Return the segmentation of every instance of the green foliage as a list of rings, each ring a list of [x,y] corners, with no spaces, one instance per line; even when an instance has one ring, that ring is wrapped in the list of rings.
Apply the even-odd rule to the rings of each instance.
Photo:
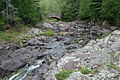
[[[66,0],[66,4],[63,8],[61,12],[62,16],[62,20],[65,21],[72,21],[78,19],[79,9],[79,0]]]
[[[0,31],[4,30],[4,26],[2,25],[6,24],[4,22],[0,22]]]
[[[91,70],[84,66],[80,68],[81,73],[84,74],[94,74],[100,72],[97,70]]]
[[[63,70],[58,73],[54,75],[56,76],[55,77],[59,80],[63,80],[69,77],[69,75],[73,73],[75,71],[71,70]]]
[[[6,31],[6,32],[4,31],[0,31],[0,40],[3,40],[9,42],[14,41],[18,42],[16,41],[19,41],[16,37],[22,34],[27,33],[25,32],[29,29],[27,28],[23,27],[25,28],[20,28],[18,31],[14,30]]]
[[[47,23],[52,22],[59,22],[55,19],[45,19],[41,22],[49,22]]]
[[[90,16],[88,15],[90,15],[89,10],[90,12],[90,8],[88,3],[90,3],[90,0],[80,0],[80,6],[79,11],[79,15],[81,19],[89,19]]]
[[[99,21],[100,17],[98,16],[100,16],[101,6],[102,0],[91,0],[89,4],[90,14],[89,12],[90,17],[90,21],[91,20],[95,22]]]
[[[39,18],[41,18],[41,17],[37,17],[39,16],[37,15],[41,13],[37,12],[37,7],[34,1],[35,0],[12,0],[12,3],[14,6],[16,8],[18,17],[22,19],[26,24],[28,24],[32,23],[33,24],[38,21]]]
[[[86,67],[81,67],[81,69],[80,70],[82,74],[90,74],[92,72]]]
[[[48,31],[44,32],[45,35],[53,36],[55,34],[50,28]]]
[[[4,40],[8,42],[11,42],[13,39],[13,37],[14,39],[17,34],[16,32],[14,33],[9,32],[11,33],[8,32],[0,32],[0,40]]]
[[[51,13],[60,13],[61,9],[60,9],[62,5],[58,4],[61,3],[61,0],[41,0],[40,3],[40,5],[42,13],[43,14],[45,15]]]
[[[118,66],[112,61],[107,64],[106,65],[107,68],[109,69],[113,69],[118,70]]]
[[[111,23],[116,22],[115,24],[117,24],[119,22],[120,18],[120,1],[118,0],[103,0],[101,8],[102,8],[101,13],[101,17],[106,20],[107,20]]]
[[[6,23],[6,18],[4,14],[0,13],[0,31],[3,31],[4,30],[4,26]]]
[[[0,12],[4,10],[5,8],[5,0],[1,0],[0,3]]]

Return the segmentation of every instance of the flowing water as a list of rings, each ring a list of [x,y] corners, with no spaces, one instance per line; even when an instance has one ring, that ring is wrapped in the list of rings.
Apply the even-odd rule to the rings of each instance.
[[[45,60],[38,60],[36,61],[35,62],[35,63],[22,71],[23,72],[20,72],[14,75],[10,78],[8,79],[11,80],[22,80],[31,72],[42,65],[42,62]]]

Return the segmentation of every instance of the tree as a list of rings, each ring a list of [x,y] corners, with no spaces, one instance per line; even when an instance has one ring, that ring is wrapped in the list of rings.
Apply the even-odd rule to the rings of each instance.
[[[95,21],[93,22],[99,21],[100,17],[101,12],[100,14],[101,10],[101,6],[102,0],[91,0],[89,4],[90,14],[89,13],[90,17],[90,20]]]
[[[90,8],[89,4],[91,0],[80,0],[80,6],[79,11],[79,15],[81,19],[89,19],[90,18],[90,14],[89,11],[90,13]]]
[[[72,21],[78,19],[79,11],[79,0],[66,0],[66,4],[63,8],[61,12],[62,14],[62,20],[65,21]]]
[[[115,22],[113,23],[120,25],[120,21],[119,23],[120,19],[120,1],[118,0],[103,0],[101,8],[102,8],[101,13],[101,18],[104,20],[106,20],[110,22],[111,23]]]
[[[34,1],[35,0],[12,0],[12,3],[15,7],[17,9],[18,15],[22,20],[25,24],[29,24],[32,23],[33,24],[37,22],[39,17],[38,16],[37,14],[40,14],[36,12],[38,11],[36,10],[38,10],[36,5]]]

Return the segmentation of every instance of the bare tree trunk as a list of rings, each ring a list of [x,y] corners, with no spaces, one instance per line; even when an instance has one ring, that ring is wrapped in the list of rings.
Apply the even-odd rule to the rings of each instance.
[[[6,10],[7,22],[7,27],[9,28],[10,27],[9,22],[9,0],[6,0]]]

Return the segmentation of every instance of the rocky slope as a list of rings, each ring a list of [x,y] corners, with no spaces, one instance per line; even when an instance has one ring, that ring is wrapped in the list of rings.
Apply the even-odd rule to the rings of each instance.
[[[7,79],[8,80],[56,80],[55,74],[64,69],[67,70],[76,70],[71,75],[65,79],[67,80],[110,80],[108,79],[115,80],[119,80],[119,69],[118,69],[120,61],[119,60],[119,44],[120,32],[118,31],[113,32],[112,34],[105,38],[96,40],[100,36],[105,33],[109,33],[113,30],[111,30],[97,26],[92,26],[86,23],[82,22],[70,22],[66,23],[62,22],[52,22],[54,23],[49,23],[39,24],[36,26],[41,27],[40,29],[36,28],[31,29],[28,33],[19,37],[22,41],[22,47],[14,43],[6,46],[1,46],[0,51],[0,76],[2,77],[6,76],[11,78]],[[79,68],[84,66],[91,70],[96,70],[100,71],[98,73],[85,75],[80,72]],[[110,63],[108,62],[114,62],[115,66],[114,67],[116,68],[109,69],[105,68],[106,63]],[[12,76],[13,71],[14,72],[18,72],[16,74]],[[49,31],[50,28],[53,32]]]
[[[52,69],[46,74],[47,78],[44,80],[58,80],[55,78],[55,74],[64,69],[67,70],[77,70],[71,74],[70,75],[69,77],[64,80],[120,80],[120,31],[117,30],[115,31],[106,37],[102,39],[92,40],[88,43],[82,48],[79,49],[72,53],[68,54],[67,54],[60,59],[57,64],[54,64],[57,66],[52,66]],[[86,66],[88,69],[93,70],[97,70],[100,71],[93,74],[91,73],[86,74],[82,74],[82,72],[78,69],[83,66]],[[106,65],[110,64],[109,65],[109,66]]]

